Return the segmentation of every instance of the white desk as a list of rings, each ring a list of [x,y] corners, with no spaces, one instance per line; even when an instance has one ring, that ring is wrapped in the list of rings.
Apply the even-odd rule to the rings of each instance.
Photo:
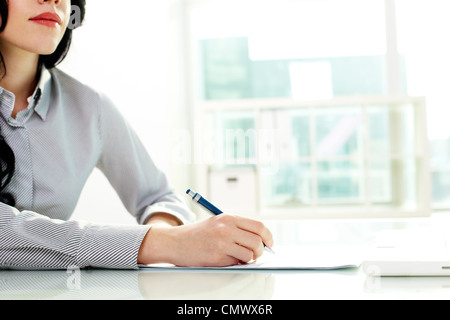
[[[241,300],[342,299],[450,299],[450,278],[369,278],[359,269],[350,269],[337,271],[178,271],[145,270],[137,271],[95,270],[53,271],[0,271],[0,299],[156,299],[179,300]],[[347,245],[372,245],[376,232],[388,229],[402,229],[410,227],[450,225],[445,215],[430,219],[387,220],[375,221],[362,220],[330,221],[267,222],[275,236],[277,243],[281,245],[313,245],[324,246],[332,244]]]

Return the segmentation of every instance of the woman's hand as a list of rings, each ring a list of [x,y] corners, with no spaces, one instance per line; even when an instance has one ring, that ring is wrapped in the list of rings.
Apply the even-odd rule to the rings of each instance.
[[[138,257],[138,264],[167,263],[179,266],[194,267],[220,267],[249,262],[255,260],[263,254],[265,244],[270,248],[273,244],[273,235],[262,222],[247,218],[226,214],[222,214],[194,224],[175,227],[154,224],[142,242]]]

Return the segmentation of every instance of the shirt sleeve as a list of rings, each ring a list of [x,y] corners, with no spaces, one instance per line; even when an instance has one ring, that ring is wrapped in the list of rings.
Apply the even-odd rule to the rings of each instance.
[[[64,269],[76,267],[83,268],[87,267],[113,269],[138,269],[137,257],[142,240],[149,230],[149,226],[106,226],[74,221],[63,221],[49,218],[30,211],[21,211],[0,202],[0,269],[38,270],[55,269]]]
[[[102,171],[119,196],[122,202],[129,212],[135,217],[139,224],[144,224],[154,213],[161,212],[171,214],[186,224],[195,221],[195,216],[188,208],[185,202],[171,190],[164,172],[158,169],[134,131],[110,100],[103,95],[99,95],[101,120],[100,132],[103,145],[102,153],[97,167]]]

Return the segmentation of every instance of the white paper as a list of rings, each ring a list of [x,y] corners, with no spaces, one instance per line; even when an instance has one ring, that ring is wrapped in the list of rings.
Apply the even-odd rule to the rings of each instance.
[[[263,256],[256,261],[248,264],[244,264],[225,267],[181,267],[165,264],[161,264],[141,266],[141,268],[150,269],[166,269],[189,270],[332,270],[352,268],[358,268],[362,261],[360,248],[356,247],[339,247],[335,246],[329,247],[310,247],[285,246],[273,248],[275,254],[265,252]]]

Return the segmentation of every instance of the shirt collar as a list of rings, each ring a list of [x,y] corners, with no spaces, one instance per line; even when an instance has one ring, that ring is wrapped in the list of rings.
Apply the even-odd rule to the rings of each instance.
[[[32,95],[28,99],[30,104],[34,103],[35,107],[35,112],[43,119],[41,120],[46,120],[47,115],[49,108],[50,102],[51,78],[51,74],[49,70],[44,66],[42,66],[41,74],[36,88]]]
[[[10,117],[14,107],[15,98],[13,94],[1,87],[0,88],[0,111],[3,118],[4,118],[6,122]]]
[[[18,118],[13,121],[15,123],[19,123],[23,122],[30,117],[33,111],[34,111],[40,116],[42,120],[46,120],[50,104],[51,86],[51,74],[49,70],[43,66],[42,67],[40,77],[37,85],[32,95],[27,99],[29,104],[26,112],[25,110],[18,114]],[[0,115],[8,122],[14,107],[15,98],[13,94],[0,86]]]

